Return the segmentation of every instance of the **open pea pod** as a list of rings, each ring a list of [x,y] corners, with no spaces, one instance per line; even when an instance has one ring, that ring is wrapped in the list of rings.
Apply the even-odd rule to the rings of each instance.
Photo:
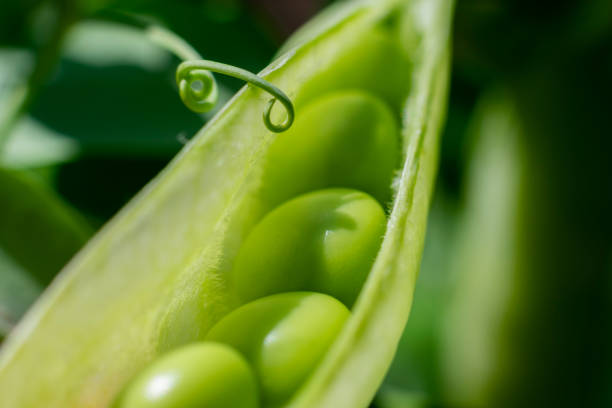
[[[269,132],[260,118],[268,96],[259,90],[246,86],[208,123],[163,172],[123,209],[71,262],[9,338],[0,357],[0,406],[29,407],[108,407],[125,382],[159,353],[202,338],[214,323],[238,305],[227,275],[247,233],[275,203],[269,203],[265,165],[274,142],[287,135]],[[356,89],[378,97],[391,107],[403,124],[401,132],[402,159],[394,189],[387,228],[380,251],[352,311],[350,319],[314,373],[287,404],[291,407],[366,407],[385,375],[408,316],[423,245],[428,207],[436,170],[439,133],[444,116],[449,62],[449,36],[452,2],[447,0],[391,1],[372,0],[347,3],[306,28],[291,45],[261,76],[284,90],[295,103],[297,126],[303,106],[332,91]]]

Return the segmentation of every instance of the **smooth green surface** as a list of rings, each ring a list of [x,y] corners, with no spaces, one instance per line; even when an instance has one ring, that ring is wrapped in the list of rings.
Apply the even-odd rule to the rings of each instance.
[[[273,144],[267,157],[262,183],[264,199],[271,208],[300,194],[319,189],[333,187],[352,188],[368,192],[386,206],[390,199],[390,188],[393,172],[399,163],[399,129],[391,109],[379,98],[359,90],[345,90],[325,94],[301,109],[294,126]]]
[[[214,326],[205,339],[228,344],[240,351],[253,366],[261,385],[261,389],[265,406],[279,406],[289,398],[312,372],[341,330],[351,313],[344,305],[332,297],[320,293],[294,292],[279,294],[263,298],[247,304],[235,310]]]
[[[262,92],[246,86],[221,110],[160,175],[121,211],[72,261],[4,343],[0,359],[0,406],[27,408],[106,407],[128,380],[160,353],[204,336],[211,326],[237,306],[227,281],[236,253],[249,232],[265,213],[261,191],[265,160],[273,141],[284,136],[268,132],[260,117],[268,97]],[[345,327],[316,370],[286,406],[297,407],[366,407],[373,397],[391,361],[409,311],[423,244],[427,214],[437,161],[439,131],[443,121],[447,88],[449,31],[452,3],[440,0],[380,1],[355,2],[356,11],[281,56],[260,75],[287,93],[296,104],[296,121],[307,101],[335,89],[320,89],[321,94],[309,94],[304,87],[334,71],[342,74],[352,69],[351,83],[339,82],[340,88],[360,88],[381,97],[384,89],[407,89],[392,110],[401,114],[402,151],[389,222],[380,252]],[[365,50],[363,46],[372,35],[387,35],[390,43],[401,47],[405,40],[393,26],[401,20],[414,27],[418,40],[410,39],[410,65],[396,65],[376,59],[376,49]],[[358,64],[344,65],[348,55],[359,55]],[[390,68],[403,75],[386,75]],[[391,10],[397,18],[388,20]]]
[[[230,278],[230,283],[242,303],[271,294],[290,291],[309,290],[327,293],[351,307],[360,291],[378,251],[385,229],[386,220],[383,210],[373,198],[359,191],[344,189],[327,189],[300,196],[281,205],[271,212],[253,229],[241,248]]]
[[[259,406],[257,385],[254,373],[251,368],[241,355],[231,348],[221,344],[211,343],[197,343],[174,351],[156,360],[133,380],[122,394],[119,401],[114,404],[114,408],[254,408]]]

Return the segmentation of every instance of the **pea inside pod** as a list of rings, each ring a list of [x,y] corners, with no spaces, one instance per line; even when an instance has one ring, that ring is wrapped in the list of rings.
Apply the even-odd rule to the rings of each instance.
[[[208,342],[186,346],[161,357],[136,377],[119,397],[113,408],[217,408],[221,407],[236,408],[257,408],[259,404],[259,393],[255,376],[250,366],[238,352],[223,344]]]
[[[392,111],[380,98],[361,90],[345,90],[325,94],[301,109],[292,128],[279,137],[270,148],[262,182],[263,199],[271,208],[302,193],[320,189],[334,187],[354,188],[368,193],[384,204],[390,200],[390,185],[399,157],[399,133],[397,123]]]
[[[330,296],[318,293],[294,292],[269,296],[244,305],[233,311],[216,324],[207,335],[207,340],[226,343],[239,350],[252,365],[260,382],[264,406],[278,406],[287,400],[310,375],[342,328],[350,313],[344,305]]]
[[[329,189],[306,194],[284,203],[269,213],[253,229],[239,251],[231,276],[231,283],[242,303],[276,293],[291,291],[310,290],[329,294],[350,307],[357,297],[375,258],[385,230],[386,221],[384,211],[378,202],[365,193],[348,189]]]

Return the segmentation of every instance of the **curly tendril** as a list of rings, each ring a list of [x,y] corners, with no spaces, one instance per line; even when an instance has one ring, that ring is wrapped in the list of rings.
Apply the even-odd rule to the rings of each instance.
[[[215,105],[218,99],[218,90],[216,82],[211,72],[219,73],[237,78],[247,82],[264,90],[274,96],[269,101],[263,114],[263,120],[266,127],[271,131],[278,133],[287,130],[293,123],[295,114],[293,105],[289,97],[277,87],[258,76],[246,70],[237,67],[203,59],[189,44],[175,34],[161,27],[153,26],[147,30],[150,37],[157,43],[184,60],[178,67],[176,73],[176,79],[181,99],[188,108],[195,112],[202,113],[211,110]],[[281,124],[274,124],[271,119],[272,110],[277,100],[283,104],[287,113],[286,119]]]
[[[210,71],[227,75],[243,80],[268,92],[274,97],[269,102],[263,114],[263,119],[267,128],[274,132],[283,132],[291,126],[294,119],[294,109],[291,100],[280,89],[256,75],[246,70],[217,62],[204,60],[182,62],[177,69],[176,78],[181,98],[187,107],[197,112],[204,112],[212,108],[217,100],[218,94],[214,79]],[[287,112],[287,118],[280,124],[274,124],[271,120],[271,111],[277,99],[283,104]]]

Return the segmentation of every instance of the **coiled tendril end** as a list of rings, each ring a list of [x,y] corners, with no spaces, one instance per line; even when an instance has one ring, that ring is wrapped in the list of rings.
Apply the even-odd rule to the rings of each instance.
[[[181,63],[177,69],[176,78],[181,98],[187,107],[192,110],[200,113],[208,111],[213,108],[218,98],[218,88],[211,72],[225,74],[243,80],[265,90],[274,97],[268,103],[263,115],[264,124],[270,131],[278,133],[285,131],[291,126],[294,120],[294,107],[288,96],[277,87],[252,73],[240,68],[208,60],[193,60]],[[281,102],[287,111],[287,118],[280,124],[274,124],[271,119],[272,110],[277,100]]]
[[[287,116],[285,120],[280,124],[276,125],[272,123],[271,119],[271,115],[272,109],[274,105],[278,99],[275,98],[270,99],[264,112],[263,113],[263,118],[265,126],[270,130],[277,133],[284,132],[292,126],[294,118],[294,113],[293,106],[290,101],[287,103],[281,99],[281,102],[284,106],[287,112]]]
[[[198,52],[180,37],[171,31],[162,27],[153,25],[148,27],[146,32],[151,39],[162,47],[173,53],[185,61],[178,66],[176,73],[176,80],[179,90],[180,97],[186,106],[193,111],[201,113],[211,110],[216,104],[218,97],[218,88],[211,71],[231,76],[245,81],[265,90],[274,97],[268,103],[263,115],[264,124],[269,130],[277,133],[287,130],[292,124],[294,120],[294,107],[288,96],[277,87],[252,73],[240,68],[212,61],[202,59]],[[272,110],[277,99],[283,104],[287,112],[287,118],[280,124],[274,124],[271,119]]]
[[[198,113],[203,113],[212,109],[216,104],[218,97],[218,88],[211,72],[203,69],[192,69],[184,67],[182,65],[177,69],[176,78],[180,96],[184,104],[191,110]]]

